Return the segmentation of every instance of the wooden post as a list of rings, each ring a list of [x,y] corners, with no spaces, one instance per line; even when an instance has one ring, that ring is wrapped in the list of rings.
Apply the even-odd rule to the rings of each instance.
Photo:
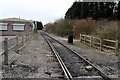
[[[117,32],[118,46],[117,53],[116,55],[118,56],[118,76],[120,80],[120,21],[119,19]]]
[[[117,41],[116,42],[116,56],[118,56],[118,61],[120,61],[120,43],[119,45],[120,41],[120,22],[118,22],[117,32],[116,37]],[[120,64],[119,63],[119,65],[120,65]]]
[[[28,36],[26,34],[26,44],[28,40]]]
[[[33,39],[33,30],[30,34],[31,40]]]
[[[103,42],[102,44],[103,41],[101,37],[100,39],[100,51],[102,51],[102,46]]]
[[[32,39],[31,36],[31,31],[29,34],[30,41]]]
[[[27,43],[29,41],[29,37],[30,36],[26,35],[27,39]]]
[[[30,39],[30,38],[28,33],[28,43]]]
[[[26,43],[26,38],[24,34],[24,43]]]
[[[22,45],[24,45],[24,37],[22,35]]]
[[[33,39],[34,31],[32,31],[31,34],[31,39]]]
[[[90,47],[92,47],[92,34],[90,37]]]
[[[31,40],[30,36],[30,32],[28,36],[29,36],[29,42]]]
[[[27,35],[25,35],[26,41],[27,44]]]
[[[31,41],[31,33],[29,33],[29,38]]]
[[[8,65],[8,38],[5,38],[4,41],[4,65]]]
[[[26,43],[26,34],[24,37],[24,43]]]
[[[86,34],[84,37],[84,43],[86,43]]]
[[[24,35],[22,36],[23,46],[25,42]]]
[[[16,53],[18,53],[18,46],[19,48],[18,44],[19,46],[18,39],[18,34],[16,37]]]
[[[82,42],[82,37],[80,33],[80,42]]]
[[[116,40],[115,47],[115,52],[117,56],[118,54],[118,44],[119,44],[118,40]]]

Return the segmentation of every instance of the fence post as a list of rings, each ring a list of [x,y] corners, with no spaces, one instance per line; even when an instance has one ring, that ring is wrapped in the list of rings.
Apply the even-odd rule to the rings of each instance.
[[[18,55],[18,44],[19,46],[18,39],[18,34],[16,37],[16,52]]]
[[[35,33],[35,29],[32,33],[32,39],[34,39]]]
[[[24,35],[24,43],[26,43],[26,35]]]
[[[92,34],[90,37],[90,47],[92,47]]]
[[[28,40],[28,36],[26,34],[26,44]]]
[[[32,30],[30,33],[30,41],[32,38]]]
[[[28,34],[28,43],[30,40],[30,34]]]
[[[86,34],[84,37],[84,43],[86,43]]]
[[[34,32],[32,30],[31,35],[31,41],[33,38]]]
[[[26,43],[26,36],[24,34],[24,43]]]
[[[22,35],[22,43],[24,46],[24,37]]]
[[[8,65],[8,38],[5,38],[4,41],[4,65]]]
[[[25,41],[27,44],[27,35],[25,35]]]
[[[116,40],[115,45],[115,54],[118,55],[118,44],[119,44],[118,40]]]
[[[80,42],[82,42],[82,35],[80,33]]]
[[[29,41],[29,35],[27,35],[27,44]]]
[[[102,51],[102,46],[103,42],[102,38],[100,38],[100,51]]]

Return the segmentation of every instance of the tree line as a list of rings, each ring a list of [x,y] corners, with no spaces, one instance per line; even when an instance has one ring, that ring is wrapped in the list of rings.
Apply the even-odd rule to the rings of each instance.
[[[85,19],[89,17],[93,17],[92,18],[97,20],[102,19],[115,20],[119,20],[120,18],[120,0],[118,3],[114,2],[74,2],[73,4],[68,10],[65,15],[65,18],[68,19]]]

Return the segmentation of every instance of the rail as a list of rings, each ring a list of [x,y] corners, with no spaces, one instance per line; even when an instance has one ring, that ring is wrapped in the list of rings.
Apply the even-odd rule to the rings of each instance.
[[[98,68],[89,61],[76,52],[71,49],[67,46],[58,41],[45,33],[42,33],[42,36],[43,34],[49,37],[57,42],[71,51],[78,56],[79,56],[79,58],[83,59],[86,63],[90,64],[95,70],[97,70],[101,77],[106,80],[113,80],[111,78]],[[58,51],[55,51],[54,47],[53,47],[49,41],[49,40],[46,39],[48,38],[45,38],[48,43],[50,46],[52,50],[56,56],[57,58],[58,56],[58,59],[63,67],[63,70],[66,75],[67,79],[71,80],[72,79],[73,79],[72,75],[70,78],[69,73],[71,75],[69,71],[67,70],[69,69],[66,69],[64,64],[63,63],[63,62],[60,57],[58,53],[56,52]],[[45,36],[43,36],[43,37],[44,37]]]
[[[80,34],[80,42],[84,43],[90,46],[91,47],[97,48],[98,49],[102,51],[113,50],[113,53],[114,51],[117,56],[118,54],[119,45],[118,47],[119,43],[120,44],[118,41],[119,40],[112,40],[104,39],[100,38],[87,35]]]
[[[45,39],[53,52],[55,55],[60,64],[61,67],[64,73],[66,78],[69,80],[71,80],[73,78],[65,65],[58,53],[52,45],[49,40],[45,37],[43,33],[40,34],[45,38]],[[46,35],[46,34],[45,33],[45,35]],[[48,36],[48,35],[47,34],[47,36]]]

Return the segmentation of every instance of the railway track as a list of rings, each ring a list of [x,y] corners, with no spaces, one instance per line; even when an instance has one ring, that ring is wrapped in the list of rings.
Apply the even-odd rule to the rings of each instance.
[[[49,45],[51,49],[54,53],[61,66],[66,78],[69,80],[71,80],[81,78],[90,77],[94,78],[92,80],[95,78],[101,78],[98,80],[114,80],[112,79],[101,70],[94,65],[89,61],[76,52],[69,48],[65,45],[61,43],[55,39],[48,35],[42,32],[41,34],[45,39]]]

